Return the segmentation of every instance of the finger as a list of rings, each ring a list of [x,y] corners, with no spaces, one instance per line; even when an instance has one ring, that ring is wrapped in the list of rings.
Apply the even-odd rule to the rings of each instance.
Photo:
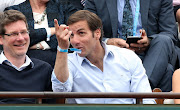
[[[135,52],[135,49],[134,49],[130,47],[126,49],[129,49]]]
[[[148,40],[147,36],[142,36],[142,39],[138,40],[137,43],[140,44],[147,44]]]
[[[67,36],[70,37],[68,36],[69,30],[67,29],[64,30],[64,28],[66,27],[60,27],[60,30],[63,30],[61,33],[61,38],[65,40],[67,40]]]
[[[140,33],[142,33],[141,36],[142,37],[143,36],[147,36],[146,31],[144,29],[140,29]]]
[[[66,39],[69,39],[72,33],[72,31],[68,31],[68,34],[66,35]]]
[[[59,28],[59,31],[62,32],[67,29],[68,31],[68,26],[64,25],[66,24],[61,24]]]
[[[141,45],[143,44],[134,43],[130,43],[130,47],[135,48],[143,47]]]
[[[66,35],[64,37],[65,40],[69,40],[70,37],[72,33],[72,31],[67,31]]]
[[[129,44],[127,44],[125,40],[121,39],[117,39],[119,40],[115,40],[117,41],[117,45],[119,45],[121,47],[125,48],[129,48]]]
[[[57,32],[59,28],[59,25],[57,19],[54,19],[54,23],[55,29]]]

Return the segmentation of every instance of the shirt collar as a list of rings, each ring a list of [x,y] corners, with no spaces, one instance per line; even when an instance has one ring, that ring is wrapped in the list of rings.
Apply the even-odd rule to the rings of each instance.
[[[107,46],[104,42],[100,43],[102,44],[102,46],[105,50],[105,54],[104,59],[112,57],[114,57],[113,50],[112,52],[109,46],[108,48],[108,44]],[[79,53],[75,53],[77,57],[79,64],[80,62],[81,66],[84,61],[90,62],[89,61],[86,57],[81,57],[77,54]]]
[[[26,60],[24,64],[19,68],[18,68],[9,61],[4,54],[3,50],[0,55],[0,64],[3,64],[3,62],[8,65],[14,68],[19,71],[21,71],[26,68],[26,67],[30,65],[32,69],[34,66],[34,64],[28,56],[26,54],[26,59],[25,57]]]

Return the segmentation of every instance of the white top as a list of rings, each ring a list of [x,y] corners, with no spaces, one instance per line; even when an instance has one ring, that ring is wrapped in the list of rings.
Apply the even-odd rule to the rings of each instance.
[[[44,22],[43,20],[40,24],[34,24],[34,29],[45,28],[46,30],[47,32],[47,29],[49,28],[48,25],[47,13],[45,16]],[[40,19],[41,19],[41,18],[43,15],[43,13],[40,14],[40,13],[33,12],[33,17],[35,21],[36,21]],[[50,49],[50,47],[45,41],[41,41],[40,43],[43,47],[45,51],[45,49]]]

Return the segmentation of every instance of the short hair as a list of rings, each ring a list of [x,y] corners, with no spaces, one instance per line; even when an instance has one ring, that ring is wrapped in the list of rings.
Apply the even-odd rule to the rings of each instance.
[[[9,24],[17,21],[22,20],[25,22],[25,23],[28,30],[28,26],[26,18],[24,14],[19,11],[15,10],[9,10],[5,11],[1,13],[0,14],[0,35],[4,35],[6,31],[5,28],[5,26]]]
[[[92,32],[93,32],[98,29],[102,30],[101,31],[101,35],[100,40],[101,43],[104,34],[102,22],[100,18],[94,13],[87,10],[80,10],[71,15],[67,21],[67,25],[70,25],[80,21],[84,21],[83,20],[87,21],[88,25],[88,26]]]

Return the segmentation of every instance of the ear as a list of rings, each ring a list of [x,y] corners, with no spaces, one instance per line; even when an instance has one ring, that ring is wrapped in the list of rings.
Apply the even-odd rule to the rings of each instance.
[[[101,36],[101,29],[97,29],[95,32],[96,38],[99,40]]]

